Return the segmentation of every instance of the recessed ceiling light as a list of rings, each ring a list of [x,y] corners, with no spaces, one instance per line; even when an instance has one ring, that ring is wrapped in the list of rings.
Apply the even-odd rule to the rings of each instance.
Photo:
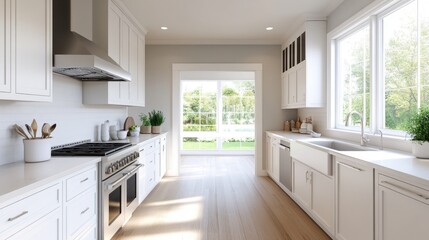
[[[163,30],[167,30],[169,28],[164,26],[160,28]]]
[[[273,30],[275,28],[271,27],[266,27],[266,30],[269,31]]]

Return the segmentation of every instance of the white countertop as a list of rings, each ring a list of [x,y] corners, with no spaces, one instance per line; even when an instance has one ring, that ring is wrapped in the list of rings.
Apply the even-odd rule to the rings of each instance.
[[[100,162],[102,157],[53,157],[48,161],[37,163],[25,163],[24,161],[2,165],[0,165],[0,204],[10,199],[42,186],[60,179],[65,176],[91,165]],[[110,141],[113,142],[128,142],[134,145],[140,144],[152,139],[164,136],[167,133],[162,133],[160,134],[141,134],[137,137],[129,137],[125,140]]]
[[[0,204],[5,201],[23,194],[37,188],[55,181],[86,167],[99,162],[102,158],[98,157],[54,157],[47,161],[36,163],[31,163],[19,162],[2,165],[0,167]]]
[[[398,174],[417,181],[429,187],[429,159],[422,159],[416,158],[409,153],[388,149],[383,150],[367,151],[342,151],[328,150],[329,153],[335,156],[345,158],[351,161],[371,167],[372,167],[380,171],[398,175]],[[332,140],[332,138],[313,138],[309,135],[282,131],[266,131],[269,133],[277,136],[284,140],[289,141],[310,142],[316,140]],[[327,150],[328,149],[314,145],[311,146],[321,149]],[[337,140],[340,141],[350,143],[342,140]],[[359,145],[356,142],[352,144]]]

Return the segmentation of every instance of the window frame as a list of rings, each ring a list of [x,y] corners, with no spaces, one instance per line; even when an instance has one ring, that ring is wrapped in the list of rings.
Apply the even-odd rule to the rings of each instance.
[[[371,79],[370,120],[369,126],[364,129],[366,133],[373,133],[378,130],[382,131],[384,135],[395,137],[403,137],[407,135],[406,131],[400,130],[394,130],[385,128],[385,109],[384,68],[383,25],[383,18],[394,12],[404,6],[416,0],[401,0],[397,1],[384,0],[373,3],[332,31],[328,33],[327,37],[328,69],[328,101],[327,110],[328,130],[347,132],[360,132],[360,127],[345,127],[340,125],[339,121],[339,117],[342,112],[338,111],[339,107],[339,93],[341,90],[339,86],[339,50],[338,43],[342,40],[369,25],[370,37],[371,72],[370,75]]]

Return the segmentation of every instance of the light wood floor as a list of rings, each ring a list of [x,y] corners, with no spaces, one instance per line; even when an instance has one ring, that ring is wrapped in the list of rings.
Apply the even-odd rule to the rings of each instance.
[[[145,240],[197,240],[202,239],[219,240],[262,239],[266,240],[285,239],[312,239],[316,240],[331,239],[268,177],[257,177],[253,174],[254,164],[253,157],[207,157],[194,156],[182,158],[180,177],[165,177],[139,207],[125,227],[120,230],[113,239],[122,240],[140,239]]]

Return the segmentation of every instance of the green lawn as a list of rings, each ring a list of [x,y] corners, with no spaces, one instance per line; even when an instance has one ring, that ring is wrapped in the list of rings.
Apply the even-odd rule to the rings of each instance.
[[[183,150],[216,150],[216,142],[183,142]],[[222,145],[222,149],[225,150],[253,150],[254,148],[254,142],[224,142]]]

